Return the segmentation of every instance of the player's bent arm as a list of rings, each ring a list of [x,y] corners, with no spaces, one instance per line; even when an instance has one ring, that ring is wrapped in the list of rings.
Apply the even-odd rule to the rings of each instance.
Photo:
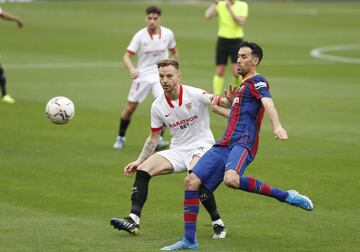
[[[216,96],[212,99],[210,109],[211,107],[211,111],[226,118],[228,118],[230,115],[230,109],[226,108],[224,108],[222,103],[225,102],[226,98],[224,101],[220,96]]]
[[[245,24],[246,18],[245,16],[237,16],[233,11],[231,8],[231,6],[228,2],[227,4],[227,8],[235,23],[236,22],[239,26],[243,26]]]
[[[218,1],[214,1],[214,3],[206,10],[204,15],[205,19],[209,20],[213,18],[216,14],[216,6]]]
[[[154,153],[156,146],[160,138],[161,132],[161,130],[157,130],[159,131],[151,131],[151,132],[144,144],[143,149],[139,156],[137,160],[141,163],[140,164],[142,163]]]
[[[242,16],[235,16],[234,14],[233,18],[236,23],[240,26],[244,26],[245,22],[246,22],[246,17]]]
[[[275,139],[284,140],[288,139],[288,136],[286,131],[282,126],[279,119],[278,113],[273,102],[272,98],[266,97],[264,97],[260,99],[270,120],[272,124],[273,130],[275,137]]]
[[[170,54],[170,58],[172,58],[176,60],[179,60],[179,53],[176,47],[174,48],[173,48],[169,50]]]
[[[229,118],[230,114],[230,109],[221,107],[219,106],[218,106],[215,108],[210,109],[213,110],[211,111],[226,118]]]
[[[142,151],[139,156],[138,159],[130,163],[124,167],[124,175],[127,176],[131,176],[137,169],[139,165],[140,165],[146,160],[153,154],[160,137],[161,131],[161,130],[155,132],[151,132],[144,144]]]
[[[231,102],[228,97],[224,98],[220,96],[215,95],[211,95],[210,102],[213,105],[211,106],[216,105],[220,107],[227,108],[231,108],[232,103],[232,99]]]
[[[23,24],[20,18],[7,12],[3,11],[0,15],[0,17],[4,19],[5,20],[11,21],[15,21],[16,22],[18,27],[20,28],[24,25]]]
[[[138,77],[138,71],[132,62],[131,58],[132,54],[127,51],[127,53],[126,51],[123,57],[123,61],[125,65],[129,71],[132,79],[136,79],[134,78]]]

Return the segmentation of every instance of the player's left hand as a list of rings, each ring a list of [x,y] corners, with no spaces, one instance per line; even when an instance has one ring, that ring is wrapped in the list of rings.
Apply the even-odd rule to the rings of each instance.
[[[20,20],[16,20],[16,21],[18,28],[22,28],[23,26],[23,22]]]
[[[227,89],[224,89],[224,94],[230,105],[231,103],[232,105],[233,100],[234,100],[237,88],[236,86],[230,85],[229,85]]]
[[[130,176],[134,173],[136,172],[137,168],[140,164],[140,161],[139,163],[136,159],[136,161],[130,163],[124,167],[124,175],[126,176]]]
[[[287,140],[288,138],[288,136],[286,130],[281,127],[279,128],[274,130],[274,136],[275,134],[274,138],[277,140]]]

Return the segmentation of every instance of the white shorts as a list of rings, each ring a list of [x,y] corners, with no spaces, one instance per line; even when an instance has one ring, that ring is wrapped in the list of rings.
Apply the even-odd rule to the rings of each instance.
[[[140,103],[144,101],[149,91],[151,90],[153,97],[156,98],[163,93],[163,90],[161,86],[159,76],[157,72],[156,73],[150,74],[143,74],[145,75],[140,74],[137,78],[132,81],[132,83],[128,96],[128,101],[136,103]]]
[[[195,156],[201,157],[205,152],[211,148],[213,144],[205,143],[203,143],[198,147],[194,149],[187,150],[179,149],[173,149],[165,150],[158,152],[156,152],[168,160],[172,165],[174,169],[174,172],[185,172],[189,170],[189,167],[194,155]]]

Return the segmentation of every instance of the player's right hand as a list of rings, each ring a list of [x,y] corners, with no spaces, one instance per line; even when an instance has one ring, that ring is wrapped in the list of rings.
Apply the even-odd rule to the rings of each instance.
[[[135,161],[130,163],[124,167],[124,175],[126,176],[130,176],[134,173],[136,172],[137,168],[140,164],[137,160]]]
[[[286,130],[281,127],[279,128],[274,130],[274,138],[277,140],[287,140],[288,138],[288,136]]]
[[[132,79],[136,79],[139,75],[139,71],[137,69],[134,69],[130,70],[130,75]]]

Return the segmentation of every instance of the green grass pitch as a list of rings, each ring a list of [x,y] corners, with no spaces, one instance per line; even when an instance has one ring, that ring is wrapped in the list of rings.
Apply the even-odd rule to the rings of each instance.
[[[149,131],[149,112],[151,96],[139,107],[128,130],[126,150],[111,149],[118,129],[119,115],[126,100],[131,78],[121,61],[124,50],[135,32],[144,26],[143,13],[149,3],[93,1],[53,1],[55,2],[3,3],[2,8],[23,18],[25,26],[21,31],[13,23],[0,21],[0,39],[1,61],[6,71],[9,92],[17,101],[15,105],[0,103],[0,252],[25,251],[156,251],[180,238],[183,232],[182,214],[183,182],[184,174],[156,177],[151,180],[148,200],[143,212],[141,236],[131,238],[125,233],[113,230],[109,223],[111,216],[123,217],[128,213],[130,206],[130,190],[134,179],[122,176],[123,166],[136,158]],[[269,120],[264,118],[258,155],[246,173],[283,189],[296,189],[312,198],[316,209],[310,213],[264,197],[229,189],[221,185],[216,193],[219,210],[228,228],[228,239],[212,241],[210,221],[205,210],[201,208],[198,224],[198,238],[202,251],[360,251],[359,191],[360,141],[360,77],[359,64],[320,60],[310,56],[311,49],[327,46],[360,44],[359,24],[360,4],[355,2],[249,2],[251,12],[246,25],[246,38],[259,43],[264,48],[265,56],[259,70],[270,82],[272,93],[284,127],[289,131],[289,141],[280,143],[274,141]],[[217,22],[204,20],[203,14],[209,3],[179,3],[156,2],[163,10],[163,24],[174,30],[180,55],[184,82],[210,91],[214,65],[214,50]],[[76,115],[72,122],[63,126],[52,125],[44,116],[45,103],[52,97],[60,95],[70,97],[76,105]],[[212,128],[217,139],[222,135],[226,122],[212,115]],[[329,54],[360,60],[359,47],[352,50],[329,52]]]

